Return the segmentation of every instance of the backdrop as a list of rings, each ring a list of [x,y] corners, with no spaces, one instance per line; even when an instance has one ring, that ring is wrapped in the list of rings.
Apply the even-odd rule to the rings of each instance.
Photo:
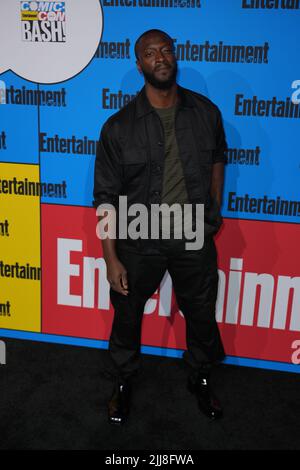
[[[174,40],[179,70],[178,83],[209,97],[222,111],[229,149],[222,211],[225,223],[216,238],[219,257],[219,294],[216,314],[229,363],[300,372],[300,306],[299,241],[300,237],[299,160],[300,87],[299,60],[300,0],[102,0],[66,0],[62,2],[22,2],[14,0],[1,0],[0,39],[0,208],[0,336],[66,343],[106,349],[113,316],[100,240],[96,236],[96,215],[92,206],[93,174],[96,146],[102,124],[137,94],[144,82],[135,65],[134,42],[140,34],[150,28],[164,29]],[[170,278],[167,272],[161,285],[145,306],[142,339],[142,352],[161,355],[181,356],[185,346],[185,322],[177,306]]]

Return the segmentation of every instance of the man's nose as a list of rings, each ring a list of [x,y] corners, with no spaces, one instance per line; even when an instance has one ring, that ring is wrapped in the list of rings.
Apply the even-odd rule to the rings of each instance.
[[[159,63],[165,60],[164,54],[160,51],[157,51],[156,54],[156,58],[155,56],[156,62],[160,62]]]

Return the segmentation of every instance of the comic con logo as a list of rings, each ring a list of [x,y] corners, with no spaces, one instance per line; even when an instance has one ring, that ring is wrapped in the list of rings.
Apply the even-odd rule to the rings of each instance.
[[[65,2],[45,1],[23,1],[20,2],[21,14],[21,24],[22,40],[28,42],[66,42],[66,29]]]

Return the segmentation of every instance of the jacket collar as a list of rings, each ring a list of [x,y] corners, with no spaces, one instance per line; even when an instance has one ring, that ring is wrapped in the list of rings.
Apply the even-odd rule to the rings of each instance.
[[[145,84],[140,91],[137,96],[136,107],[136,111],[137,119],[153,111],[153,107],[149,101],[146,92]],[[194,102],[187,89],[183,88],[178,83],[177,86],[178,94],[180,99],[179,103],[179,107],[193,107],[195,106]]]

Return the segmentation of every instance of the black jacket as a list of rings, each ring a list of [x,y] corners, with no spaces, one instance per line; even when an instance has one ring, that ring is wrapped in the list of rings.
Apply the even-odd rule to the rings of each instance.
[[[134,203],[143,203],[148,206],[152,203],[159,204],[162,190],[164,161],[164,131],[159,117],[148,100],[144,86],[133,100],[109,118],[102,127],[96,153],[94,180],[93,204],[96,209],[102,203],[111,203],[118,209],[118,195],[127,195],[128,206]],[[188,196],[190,203],[205,203],[205,234],[216,234],[222,222],[220,211],[210,195],[210,189],[212,165],[217,162],[225,162],[226,141],[220,112],[216,105],[203,95],[182,87],[178,84],[179,105],[176,113],[175,132],[184,174]],[[150,254],[156,252],[150,240],[128,240],[117,240],[117,246],[135,251],[143,251]]]

